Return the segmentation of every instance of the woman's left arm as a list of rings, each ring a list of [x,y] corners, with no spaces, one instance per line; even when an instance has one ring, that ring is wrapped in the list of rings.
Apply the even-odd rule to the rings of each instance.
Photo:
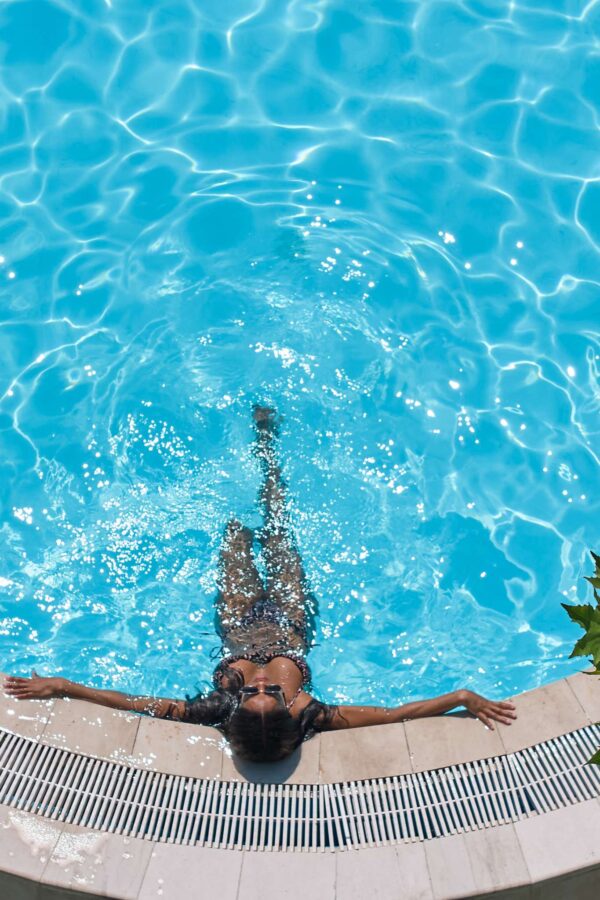
[[[60,677],[41,678],[34,670],[31,678],[7,676],[3,685],[4,693],[17,699],[46,699],[54,697],[65,697],[85,700],[116,709],[144,713],[154,717],[176,719],[183,719],[185,701],[173,699],[125,694],[121,692],[94,688]]]
[[[493,701],[467,689],[462,689],[430,700],[418,701],[398,707],[398,712],[401,720],[431,716],[446,712],[458,706],[463,706],[489,728],[494,731],[492,719],[508,725],[512,724],[512,720],[517,718],[515,711],[515,704],[510,701]]]
[[[391,708],[360,706],[336,706],[333,716],[325,722],[322,730],[333,730],[401,722],[412,719],[439,715],[462,705],[488,727],[493,730],[492,719],[509,725],[516,716],[514,712],[515,706],[511,701],[493,701],[468,690],[458,690],[431,699],[418,701]]]

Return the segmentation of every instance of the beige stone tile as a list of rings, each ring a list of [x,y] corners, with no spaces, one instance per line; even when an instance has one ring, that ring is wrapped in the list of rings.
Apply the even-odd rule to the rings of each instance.
[[[432,897],[436,900],[449,900],[449,898],[461,898],[477,893],[477,888],[471,867],[467,848],[463,835],[453,835],[441,838],[426,840],[424,844],[427,861],[432,887]]]
[[[336,900],[363,900],[367,897],[372,900],[431,900],[431,885],[423,843],[412,843],[393,846],[369,848],[336,852]]]
[[[600,865],[600,801],[595,799],[578,803],[571,806],[538,815],[515,823],[514,828],[533,882],[551,878],[564,876],[568,872],[584,869],[593,865]]]
[[[41,883],[128,900],[135,900],[142,883],[144,872],[149,861],[153,846],[151,842],[100,831],[94,831],[66,823],[41,876]]]
[[[407,890],[407,896],[412,900],[430,900],[433,895],[429,866],[425,850],[425,842],[400,843],[395,847],[400,869],[403,874],[401,884],[406,880]]]
[[[439,716],[405,722],[405,726],[412,768],[414,772],[438,768],[454,764],[495,756],[504,753],[503,745],[500,738],[500,728],[512,728],[497,722],[493,731],[486,728],[480,721],[469,716]]]
[[[513,824],[494,826],[479,830],[467,832],[463,836],[477,890],[483,893],[520,886],[528,886],[531,879]]]
[[[512,826],[495,826],[487,829],[425,841],[424,845],[432,886],[432,897],[436,900],[456,900],[468,897],[476,900],[492,895],[508,900],[529,900],[531,888],[529,876],[516,835],[510,831]]]
[[[55,703],[55,699],[47,700],[18,700],[4,693],[2,687],[5,679],[9,673],[0,673],[0,727],[11,732],[30,738],[38,738],[44,730],[51,711]],[[20,674],[14,671],[15,675]]]
[[[321,733],[320,774],[320,781],[330,783],[351,780],[358,780],[407,773],[411,771],[407,740],[403,724],[390,724],[338,731]]]
[[[41,737],[42,742],[88,755],[119,761],[128,762],[132,752],[138,727],[140,716],[119,711],[84,701],[72,699],[58,699],[55,703]]]
[[[38,881],[62,833],[63,825],[45,818],[0,805],[0,864],[2,870]]]
[[[589,721],[595,723],[600,722],[600,676],[593,674],[578,673],[567,678],[566,682],[575,695],[577,699],[587,716]]]
[[[555,737],[588,724],[588,718],[564,678],[544,686],[520,695],[514,699],[518,717],[511,726],[499,727],[499,733],[506,752],[512,752]]]
[[[319,772],[320,735],[318,735],[303,743],[290,757],[280,762],[274,763],[247,763],[242,760],[232,757],[228,752],[224,752],[221,774],[222,781],[245,781],[257,783],[287,783],[310,784],[318,782]]]
[[[183,900],[203,898],[219,898],[219,900],[236,900],[242,864],[242,852],[182,845],[162,844],[154,844],[139,894],[139,900]],[[264,885],[262,900],[265,900]]]
[[[173,774],[203,778],[214,778],[221,776],[223,738],[215,729],[179,722],[148,717],[141,717],[139,723],[130,763],[132,765]]]
[[[238,895],[239,900],[268,900],[275,898],[282,900],[306,900],[310,897],[320,900],[335,900],[335,854],[328,852],[285,852],[281,853],[259,852],[244,852]]]

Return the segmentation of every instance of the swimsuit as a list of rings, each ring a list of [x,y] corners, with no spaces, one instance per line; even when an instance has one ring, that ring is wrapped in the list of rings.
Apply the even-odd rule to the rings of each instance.
[[[244,658],[261,666],[277,657],[284,657],[293,661],[301,671],[303,678],[303,685],[310,685],[311,673],[304,657],[309,648],[308,623],[303,615],[301,622],[291,620],[278,602],[263,595],[252,606],[249,610],[232,623],[230,619],[226,626],[219,616],[218,629],[223,641],[220,653],[224,657],[215,670],[213,680],[217,686],[224,669],[233,662]]]
[[[220,684],[220,679],[225,669],[234,663],[239,660],[247,660],[257,664],[263,666],[275,658],[282,657],[289,659],[301,670],[303,680],[302,686],[310,689],[311,685],[312,677],[310,669],[306,661],[298,654],[283,651],[277,652],[271,652],[258,651],[251,653],[230,655],[223,658],[216,668],[213,674],[213,683],[217,689]]]

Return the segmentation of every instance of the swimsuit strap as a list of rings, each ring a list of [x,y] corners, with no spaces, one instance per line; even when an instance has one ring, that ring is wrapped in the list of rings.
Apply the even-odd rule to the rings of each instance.
[[[292,699],[286,707],[288,711],[290,710],[302,689],[302,686],[300,686]]]

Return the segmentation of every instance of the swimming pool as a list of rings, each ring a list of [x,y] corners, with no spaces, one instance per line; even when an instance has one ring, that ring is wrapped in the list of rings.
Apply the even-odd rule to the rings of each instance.
[[[598,499],[598,174],[599,57],[592,52],[600,27],[600,5],[569,0],[513,2],[327,2],[61,2],[26,1],[2,4],[1,315],[1,477],[0,652],[6,672],[61,673],[97,686],[181,695],[207,680],[212,670],[214,581],[221,533],[231,514],[257,526],[258,468],[250,452],[249,406],[259,398],[276,404],[283,416],[281,448],[299,546],[320,608],[320,626],[311,660],[320,698],[390,704],[463,686],[497,697],[537,686],[582,667],[568,656],[577,635],[559,603],[586,597],[587,549],[597,544]]]

